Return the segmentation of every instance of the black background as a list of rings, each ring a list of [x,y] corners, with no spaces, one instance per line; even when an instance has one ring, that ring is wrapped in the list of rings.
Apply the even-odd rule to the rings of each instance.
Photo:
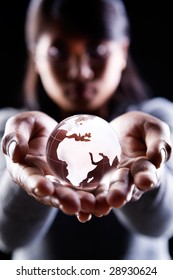
[[[131,23],[131,33],[132,37],[131,50],[133,56],[137,64],[139,70],[142,76],[150,86],[155,96],[164,96],[173,101],[172,88],[172,74],[173,52],[172,34],[173,18],[171,15],[170,1],[153,1],[141,0],[137,1],[129,0],[124,0]],[[1,77],[0,107],[13,105],[17,106],[17,102],[23,77],[25,65],[25,52],[24,29],[24,22],[26,9],[29,2],[29,0],[3,0],[0,5],[0,26],[1,36],[0,53]]]
[[[169,100],[173,101],[172,89],[172,76],[173,50],[172,35],[173,17],[171,14],[171,1],[153,1],[141,0],[137,1],[129,0],[124,0],[131,23],[131,36],[132,34],[131,51],[133,56],[137,64],[139,71],[151,88],[154,95],[167,97]],[[29,1],[30,0],[8,0],[0,2],[0,32],[1,36],[0,51],[1,82],[0,95],[0,108],[7,106],[18,106],[20,101],[18,97],[21,90],[21,85],[24,73],[26,54],[24,36],[24,26],[25,14]],[[170,252],[173,257],[173,241],[170,239]],[[0,255],[0,258],[8,258],[9,256]]]

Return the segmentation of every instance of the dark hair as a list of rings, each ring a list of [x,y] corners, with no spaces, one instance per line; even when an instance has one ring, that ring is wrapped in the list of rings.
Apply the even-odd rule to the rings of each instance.
[[[68,36],[81,36],[94,38],[97,40],[121,40],[126,39],[130,41],[130,30],[128,16],[123,1],[119,0],[31,0],[26,19],[26,42],[29,53],[28,65],[24,87],[25,98],[26,104],[32,108],[36,105],[38,98],[40,108],[47,111],[51,116],[55,106],[53,103],[45,93],[41,83],[40,79],[33,69],[34,69],[33,53],[39,37],[42,33],[53,25],[61,26],[64,33],[68,33]],[[145,86],[138,75],[136,68],[129,54],[126,68],[123,72],[120,84],[116,92],[111,101],[111,107],[119,106],[120,103],[129,104],[129,103],[138,102],[146,98],[146,91]],[[48,110],[48,104],[50,104],[51,109],[49,113]],[[46,102],[46,108],[43,107]]]
[[[50,27],[52,23],[62,27],[64,33],[68,33],[68,35],[75,36],[75,35],[96,38],[96,40],[102,39],[107,40],[112,40],[110,39],[118,40],[124,37],[129,39],[129,24],[125,8],[121,0],[31,0],[27,15],[26,26],[26,38],[27,46],[32,50],[42,32]]]

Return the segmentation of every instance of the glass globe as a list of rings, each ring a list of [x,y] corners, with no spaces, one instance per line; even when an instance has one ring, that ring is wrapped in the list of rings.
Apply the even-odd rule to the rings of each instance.
[[[59,181],[62,185],[66,185],[81,190],[92,190],[98,187],[106,175],[117,167],[120,160],[121,152],[121,147],[117,135],[115,131],[108,122],[101,118],[93,115],[79,114],[80,115],[75,115],[65,119],[56,126],[48,139],[46,148],[47,162],[50,167],[54,177],[54,181]]]

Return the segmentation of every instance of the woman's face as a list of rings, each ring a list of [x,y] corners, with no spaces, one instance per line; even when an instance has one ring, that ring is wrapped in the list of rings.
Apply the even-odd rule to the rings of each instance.
[[[39,39],[35,52],[36,68],[46,91],[50,98],[63,110],[70,113],[77,112],[92,112],[102,110],[106,107],[110,98],[118,86],[121,78],[122,71],[126,65],[126,59],[127,49],[124,44],[114,41],[96,42],[86,39],[65,37],[52,30],[43,34]]]

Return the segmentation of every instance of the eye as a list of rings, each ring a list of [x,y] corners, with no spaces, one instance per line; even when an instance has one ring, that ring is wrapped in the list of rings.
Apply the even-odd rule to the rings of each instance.
[[[104,57],[108,55],[109,52],[107,46],[103,44],[101,44],[97,47],[97,51],[99,55],[103,57],[104,55]]]
[[[91,58],[97,59],[102,58],[106,58],[108,56],[109,52],[107,46],[104,44],[100,44],[96,46],[90,46],[88,50],[88,54],[89,54]]]
[[[48,50],[48,57],[50,60],[50,61],[54,62],[52,61],[64,62],[68,60],[68,54],[65,48],[60,47],[53,45],[54,46],[50,46]]]
[[[48,50],[48,56],[51,58],[55,58],[55,59],[59,57],[59,52],[58,48],[54,47],[56,46],[51,46]]]

